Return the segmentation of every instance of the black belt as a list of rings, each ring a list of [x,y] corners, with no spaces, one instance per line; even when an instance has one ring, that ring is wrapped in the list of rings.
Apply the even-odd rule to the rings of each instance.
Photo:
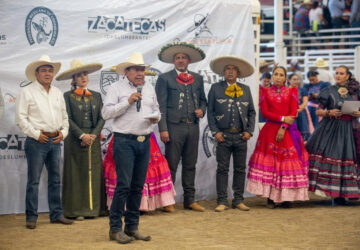
[[[189,124],[191,124],[195,122],[189,118],[185,118],[187,119],[183,119],[179,122]]]
[[[128,138],[126,139],[137,140],[139,142],[143,142],[149,139],[150,138],[150,134],[144,135],[138,135],[128,134],[124,134],[116,132],[114,132],[114,136],[117,137]]]
[[[232,127],[228,129],[224,129],[220,131],[225,132],[226,132],[234,134],[236,133],[240,133],[243,132],[241,129],[233,127]]]

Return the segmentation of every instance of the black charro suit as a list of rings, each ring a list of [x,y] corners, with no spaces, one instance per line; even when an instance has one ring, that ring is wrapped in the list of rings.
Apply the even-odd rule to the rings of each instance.
[[[175,81],[178,75],[175,69],[159,76],[155,88],[161,114],[161,119],[159,125],[159,132],[168,131],[169,133],[170,141],[165,144],[165,156],[169,164],[173,182],[175,183],[177,167],[182,157],[182,183],[184,191],[184,206],[186,207],[195,201],[195,189],[194,185],[195,179],[195,167],[197,160],[198,152],[199,130],[199,120],[194,113],[195,109],[201,109],[205,116],[206,108],[206,100],[203,79],[199,74],[189,71],[188,73],[194,77],[194,83],[187,85],[183,85]]]
[[[256,112],[254,108],[251,92],[249,87],[240,83],[236,83],[243,90],[243,96],[232,98],[226,95],[225,91],[228,86],[227,81],[222,81],[213,85],[210,90],[208,96],[208,121],[211,132],[215,135],[218,132],[223,132],[225,142],[217,142],[216,157],[218,164],[216,177],[217,189],[217,203],[220,204],[228,205],[227,197],[228,175],[231,152],[233,155],[233,164],[234,168],[233,183],[234,198],[232,202],[233,207],[243,202],[243,196],[245,180],[247,145],[247,141],[242,140],[242,133],[245,132],[253,133],[255,125],[255,120]],[[236,128],[238,132],[228,132],[231,126]]]

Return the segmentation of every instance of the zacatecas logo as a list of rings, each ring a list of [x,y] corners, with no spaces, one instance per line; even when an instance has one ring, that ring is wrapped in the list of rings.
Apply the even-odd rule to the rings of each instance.
[[[194,37],[190,40],[188,42],[192,43],[199,46],[208,46],[217,45],[232,44],[233,40],[233,35],[229,35],[226,37],[219,37],[213,34],[209,27],[208,22],[210,19],[210,14],[208,13],[204,15],[202,14],[196,14],[194,17],[194,24],[192,27],[188,28],[187,32],[191,33],[194,32]]]
[[[54,46],[58,36],[58,24],[57,19],[54,13],[49,9],[45,7],[37,7],[32,9],[28,15],[26,19],[25,26],[25,30],[28,42],[31,45],[35,44],[35,40],[39,44],[49,41],[50,46]]]
[[[18,134],[9,134],[5,136],[0,136],[0,160],[11,159],[25,159],[26,157],[24,151],[25,141],[26,137],[17,135]],[[17,153],[14,152],[17,151]]]
[[[106,33],[105,37],[108,38],[122,39],[137,40],[149,39],[149,35],[152,33],[161,32],[165,32],[166,26],[166,19],[153,19],[141,17],[131,19],[127,19],[123,16],[115,16],[111,17],[103,16],[98,16],[94,17],[88,17],[88,32],[95,33]]]

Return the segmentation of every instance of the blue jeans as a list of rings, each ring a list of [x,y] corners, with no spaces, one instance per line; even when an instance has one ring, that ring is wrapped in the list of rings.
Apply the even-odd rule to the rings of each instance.
[[[25,153],[27,158],[28,170],[28,177],[26,191],[26,221],[36,221],[38,217],[38,187],[44,163],[48,173],[48,201],[50,213],[50,221],[54,221],[58,219],[62,216],[62,211],[60,193],[60,166],[61,144],[53,144],[52,138],[45,144],[41,143],[34,139],[27,137],[25,143]]]
[[[130,231],[138,230],[139,218],[140,214],[139,209],[142,196],[142,192],[146,177],[150,156],[150,141],[149,136],[144,142],[139,142],[135,139],[122,137],[115,132],[113,144],[113,156],[116,166],[117,182],[110,211],[110,232],[118,232],[122,231],[122,216],[125,215],[125,230]],[[126,213],[125,210],[125,204],[126,206]]]

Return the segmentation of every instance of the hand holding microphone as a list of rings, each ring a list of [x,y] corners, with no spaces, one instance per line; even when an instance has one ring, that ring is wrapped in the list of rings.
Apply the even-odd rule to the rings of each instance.
[[[138,86],[137,88],[137,92],[130,95],[129,99],[128,100],[129,104],[132,104],[136,102],[137,113],[138,111],[139,113],[141,106],[141,100],[142,96],[141,94],[142,90],[142,86]]]

